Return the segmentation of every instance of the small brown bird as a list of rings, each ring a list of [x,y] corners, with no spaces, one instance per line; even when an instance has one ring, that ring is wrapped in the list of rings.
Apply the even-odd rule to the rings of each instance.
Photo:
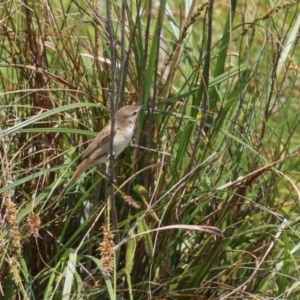
[[[77,168],[74,173],[70,180],[64,188],[58,198],[62,198],[67,191],[74,182],[90,167],[105,163],[109,160],[110,149],[111,131],[111,124],[108,124],[102,129],[93,141],[92,141],[79,159]],[[138,113],[142,108],[144,106],[137,106],[131,105],[122,107],[116,114],[116,118],[114,126],[113,151],[116,158],[127,146],[131,140],[134,132],[135,123],[137,119]]]

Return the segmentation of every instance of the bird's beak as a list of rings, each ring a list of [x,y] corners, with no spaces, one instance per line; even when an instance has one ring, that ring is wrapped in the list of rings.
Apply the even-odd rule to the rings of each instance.
[[[139,107],[139,111],[144,108],[144,105],[140,105]]]

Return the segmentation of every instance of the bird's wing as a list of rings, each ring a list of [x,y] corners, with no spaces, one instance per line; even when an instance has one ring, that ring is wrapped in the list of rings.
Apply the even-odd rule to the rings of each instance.
[[[78,160],[78,164],[85,159],[91,158],[93,159],[97,159],[104,155],[107,155],[108,152],[110,147],[110,145],[111,125],[109,124],[103,128],[95,138],[89,145]],[[114,131],[114,136],[116,133],[116,128]]]

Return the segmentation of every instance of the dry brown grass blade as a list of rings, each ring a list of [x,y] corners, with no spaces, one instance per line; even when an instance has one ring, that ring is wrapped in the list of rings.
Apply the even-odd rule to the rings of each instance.
[[[176,225],[171,225],[153,229],[146,231],[130,236],[129,236],[124,240],[126,240],[125,244],[129,239],[132,239],[149,233],[161,231],[175,229],[183,229],[188,230],[199,231],[208,233],[213,234],[219,237],[224,238],[226,238],[225,237],[222,231],[218,228],[213,226],[199,225],[189,225],[180,224]],[[114,249],[116,250],[120,247],[120,243],[119,245],[116,245]],[[122,245],[124,244],[122,240]]]

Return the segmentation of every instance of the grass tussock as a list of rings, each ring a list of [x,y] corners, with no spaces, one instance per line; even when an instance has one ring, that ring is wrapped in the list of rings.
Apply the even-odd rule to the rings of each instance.
[[[273,5],[266,1],[226,2],[114,1],[99,2],[79,1],[53,1],[45,2],[25,0],[21,2],[7,1],[0,4],[0,158],[1,162],[0,183],[1,210],[0,227],[0,299],[153,299],[295,299],[299,293],[298,274],[299,235],[298,230],[300,192],[299,187],[299,58],[297,54],[299,25],[299,2],[290,1]],[[117,108],[128,104],[144,104],[132,144],[106,168],[117,175],[117,183],[109,187],[97,169],[91,169],[83,175],[60,201],[58,196],[67,180],[71,178],[75,162],[88,143],[112,118]]]

